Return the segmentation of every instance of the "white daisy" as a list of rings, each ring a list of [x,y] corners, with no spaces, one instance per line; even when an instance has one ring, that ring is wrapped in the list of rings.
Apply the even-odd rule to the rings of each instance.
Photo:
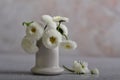
[[[95,69],[91,70],[91,74],[99,75],[99,71],[96,67]]]
[[[88,67],[88,63],[84,61],[79,61],[80,64],[84,67]]]
[[[82,73],[82,68],[81,64],[76,61],[74,61],[73,65],[73,69],[75,73]]]
[[[62,41],[60,44],[61,47],[65,49],[70,50],[72,49],[73,51],[77,46],[77,45],[74,41],[68,40],[64,40],[66,41]]]
[[[58,22],[60,21],[67,22],[70,20],[68,18],[59,16],[55,16],[54,18],[53,16],[53,21]]]
[[[83,67],[85,68],[82,67],[81,73],[86,74],[90,73],[90,69],[89,71],[88,67]],[[81,64],[81,66],[82,66],[82,65]]]
[[[88,68],[88,63],[84,61],[79,61],[80,65],[81,64],[84,71],[83,73],[90,73],[90,70]]]
[[[73,71],[74,69],[75,73],[78,73],[85,74],[90,72],[87,66],[83,67],[84,66],[80,63],[76,61],[74,61],[73,66]]]
[[[42,21],[45,22],[46,25],[50,23],[51,21],[52,23],[52,17],[48,15],[43,15],[42,17]]]
[[[51,49],[56,48],[58,46],[62,39],[61,37],[62,37],[60,33],[56,30],[55,29],[51,29],[46,31],[45,32],[42,38],[42,41],[45,47]]]
[[[30,37],[31,37],[31,39],[39,40],[42,36],[43,34],[43,27],[42,27],[36,22],[31,23],[28,27],[27,25],[26,31],[26,35]]]
[[[36,53],[38,51],[38,47],[36,45],[36,41],[35,40],[31,40],[28,36],[25,36],[22,41],[21,44],[21,45],[25,52],[26,51],[28,53]]]

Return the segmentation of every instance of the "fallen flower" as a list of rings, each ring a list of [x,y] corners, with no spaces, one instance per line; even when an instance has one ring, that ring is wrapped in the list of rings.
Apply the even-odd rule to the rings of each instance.
[[[90,70],[88,68],[88,63],[84,61],[79,61],[79,62],[81,65],[83,69],[83,73],[90,73]]]
[[[73,69],[75,73],[80,74],[84,74],[84,71],[81,64],[76,61],[74,61],[73,65]]]
[[[71,69],[63,65],[63,69],[64,68],[69,71],[77,74],[99,74],[99,70],[96,68],[90,71],[88,68],[88,63],[84,61],[74,61],[73,63],[73,67]]]

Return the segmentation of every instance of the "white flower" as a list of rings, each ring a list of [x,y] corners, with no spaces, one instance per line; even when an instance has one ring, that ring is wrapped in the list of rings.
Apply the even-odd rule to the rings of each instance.
[[[80,61],[79,63],[81,64],[84,71],[83,73],[90,73],[90,70],[88,68],[88,63],[84,61]]]
[[[81,63],[80,65],[77,61],[74,61],[73,68],[74,72],[77,73],[81,73],[82,69]]]
[[[66,26],[62,24],[61,23],[60,27],[63,31],[63,35],[64,33],[67,37],[68,33],[68,30]]]
[[[52,17],[48,15],[43,15],[42,17],[42,21],[44,21],[46,25],[50,23],[51,21],[52,23]]]
[[[43,33],[43,28],[36,22],[34,22],[29,25],[31,26],[27,26],[26,31],[26,35],[30,37],[32,39],[38,40],[42,37]]]
[[[88,63],[84,61],[79,61],[80,64],[84,67],[88,67]]]
[[[38,47],[36,45],[36,41],[35,40],[31,40],[28,36],[25,36],[22,41],[21,44],[21,45],[25,52],[26,51],[28,53],[36,53],[38,51]]]
[[[91,74],[94,74],[99,75],[99,71],[96,67],[95,69],[91,70]]]
[[[56,29],[57,28],[57,24],[55,22],[51,21],[48,25],[47,23],[47,29],[46,30],[52,29]]]
[[[68,18],[59,16],[55,16],[54,18],[53,16],[53,21],[57,22],[61,21],[68,22],[70,20]]]
[[[85,68],[82,67],[81,73],[85,74],[90,73],[90,69],[89,71],[88,67],[83,67]],[[82,65],[81,64],[81,66],[82,66]]]
[[[50,49],[57,48],[55,47],[59,46],[60,41],[61,43],[62,38],[61,34],[56,30],[55,29],[51,29],[46,31],[45,32],[42,38],[42,41],[45,47]]]
[[[78,73],[85,74],[90,72],[87,66],[85,67],[82,66],[82,64],[76,61],[74,61],[73,65],[73,69],[75,73]]]
[[[74,41],[68,40],[64,40],[66,41],[62,41],[60,44],[61,47],[65,49],[70,50],[72,49],[73,51],[77,46],[77,45]]]

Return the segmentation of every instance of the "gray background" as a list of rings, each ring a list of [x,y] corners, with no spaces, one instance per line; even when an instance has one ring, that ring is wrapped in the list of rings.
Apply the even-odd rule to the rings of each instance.
[[[74,40],[78,43],[78,48],[74,51],[66,52],[62,50],[61,49],[61,53],[76,54],[74,55],[85,56],[104,57],[119,57],[120,55],[120,40],[119,36],[120,32],[120,5],[120,1],[118,0],[0,0],[0,50],[1,54],[25,54],[25,53],[21,47],[21,41],[25,34],[25,27],[22,26],[22,22],[25,21],[29,21],[34,20],[40,22],[40,19],[42,15],[47,14],[54,16],[59,15],[68,17],[70,20],[70,22],[66,24],[69,30],[69,35],[70,39]]]

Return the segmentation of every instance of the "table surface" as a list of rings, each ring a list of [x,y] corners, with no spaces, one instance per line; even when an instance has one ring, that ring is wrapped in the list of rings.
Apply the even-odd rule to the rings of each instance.
[[[79,75],[71,73],[67,71],[65,71],[60,75],[51,76],[39,75],[33,75],[30,71],[31,67],[35,66],[34,65],[35,59],[35,55],[22,55],[18,54],[20,55],[13,54],[15,55],[10,54],[4,55],[6,54],[0,54],[0,80],[120,80],[120,58],[96,58],[88,57],[90,58],[85,57],[73,56],[74,55],[65,54],[61,54],[60,57],[60,66],[64,65],[69,66],[71,66],[74,60],[83,60],[88,62],[90,70],[91,69],[97,67],[100,71],[100,75],[98,76],[83,75]]]

